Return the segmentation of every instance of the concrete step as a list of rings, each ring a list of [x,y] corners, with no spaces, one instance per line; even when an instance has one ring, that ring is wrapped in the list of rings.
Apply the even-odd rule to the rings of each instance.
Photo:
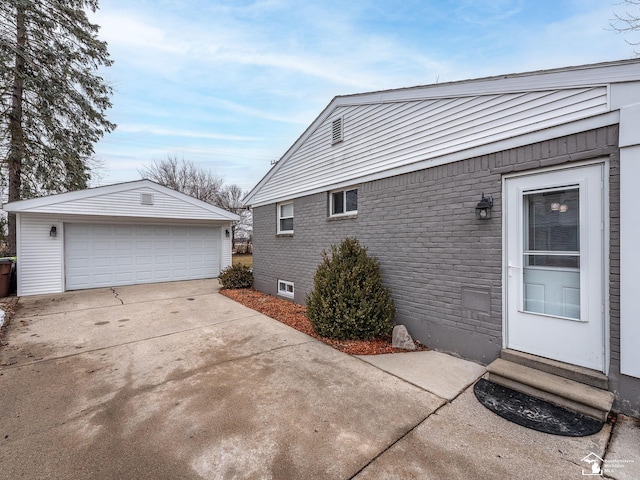
[[[576,412],[584,414],[605,422],[614,400],[613,393],[592,386],[516,363],[502,359],[497,359],[487,367],[488,375],[488,380],[512,389],[550,402]]]
[[[501,353],[501,358],[506,360],[572,380],[604,390],[608,390],[608,378],[604,373],[589,369],[530,354],[509,349],[503,349]]]

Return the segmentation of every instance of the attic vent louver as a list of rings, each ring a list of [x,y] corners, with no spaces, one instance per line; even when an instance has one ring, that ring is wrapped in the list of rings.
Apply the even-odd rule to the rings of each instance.
[[[332,121],[332,145],[343,141],[343,117],[340,117]]]
[[[142,193],[140,199],[140,204],[143,205],[153,205],[154,203],[154,199],[153,194],[147,193]]]

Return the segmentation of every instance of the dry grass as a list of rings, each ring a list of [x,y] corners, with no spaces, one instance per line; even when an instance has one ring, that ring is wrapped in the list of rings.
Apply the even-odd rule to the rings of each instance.
[[[235,265],[237,264],[252,267],[252,254],[234,254],[232,258],[232,264]]]

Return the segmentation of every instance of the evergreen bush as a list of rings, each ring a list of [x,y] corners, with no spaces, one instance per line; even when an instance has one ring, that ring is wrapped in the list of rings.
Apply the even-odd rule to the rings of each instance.
[[[224,288],[231,289],[250,288],[253,284],[253,278],[252,269],[246,265],[236,264],[223,269],[218,278]]]
[[[393,328],[393,320],[396,310],[388,289],[382,285],[382,277],[378,260],[368,255],[366,247],[361,246],[356,238],[347,238],[338,246],[332,245],[329,252],[323,251],[323,260],[318,267],[314,276],[314,289],[306,297],[307,315],[317,333],[324,337],[339,339],[370,339],[390,334]]]

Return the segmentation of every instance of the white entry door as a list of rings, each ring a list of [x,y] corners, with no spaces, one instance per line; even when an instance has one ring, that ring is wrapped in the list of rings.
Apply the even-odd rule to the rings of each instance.
[[[506,347],[513,349],[597,370],[604,371],[604,222],[603,165],[588,166],[511,178],[505,181],[504,201],[506,238],[506,325]]]

